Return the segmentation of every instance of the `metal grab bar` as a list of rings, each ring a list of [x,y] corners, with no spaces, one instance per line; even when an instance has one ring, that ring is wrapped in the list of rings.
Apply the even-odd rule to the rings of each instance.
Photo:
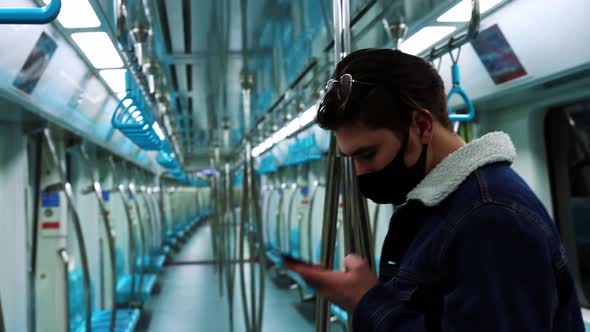
[[[83,274],[83,278],[85,294],[85,306],[86,312],[85,323],[86,331],[91,332],[92,330],[91,318],[92,310],[90,295],[90,278],[89,267],[87,259],[87,253],[79,215],[74,204],[73,195],[70,183],[68,183],[63,169],[60,162],[56,147],[51,136],[51,132],[49,128],[45,128],[43,132],[46,142],[51,154],[51,159],[58,171],[62,185],[64,186],[64,190],[69,209],[72,214],[72,219],[74,226],[74,230],[80,252],[80,257]]]
[[[0,332],[6,332],[6,330],[4,322],[3,310],[2,306],[1,297],[0,299]]]
[[[57,251],[58,256],[61,258],[63,265],[63,270],[66,287],[64,288],[65,292],[65,298],[66,306],[68,310],[65,311],[65,315],[64,320],[66,323],[66,332],[70,332],[71,330],[69,315],[69,309],[70,304],[69,301],[69,297],[68,276],[68,271],[70,260],[66,248],[62,248]]]
[[[326,193],[325,194],[321,249],[321,263],[324,268],[332,268],[334,265],[336,236],[337,230],[337,215],[340,177],[342,172],[340,159],[337,155],[337,147],[333,132],[330,141],[330,153],[327,177]],[[329,310],[329,301],[323,297],[319,296],[316,299],[316,332],[324,332],[329,330],[330,319]]]
[[[276,231],[275,229],[276,234],[275,234],[277,241],[278,249],[281,250],[282,246],[283,238],[281,235],[281,228],[283,215],[282,210],[283,212],[283,206],[285,198],[284,199],[285,193],[285,188],[281,188],[281,186],[280,185],[277,189],[279,192],[279,200],[276,212],[275,214],[276,216],[275,221],[276,219]]]
[[[447,53],[449,53],[455,49],[460,47],[468,43],[476,38],[479,34],[481,17],[479,0],[471,0],[472,4],[472,9],[470,22],[468,32],[461,36],[457,38],[451,38],[448,43],[443,45],[438,48],[432,48],[427,55],[427,59],[431,61],[442,56]]]
[[[299,186],[296,182],[295,185],[292,187],[293,191],[292,195],[289,201],[287,221],[287,235],[286,233],[288,251],[291,252],[291,239],[290,234],[291,236],[292,216],[292,211],[294,204],[295,199],[298,195],[297,194],[298,189],[299,191]]]
[[[143,285],[144,278],[146,273],[144,265],[143,260],[146,254],[146,246],[145,232],[142,221],[142,215],[141,211],[137,197],[138,196],[134,185],[128,184],[128,189],[131,194],[131,199],[135,208],[136,215],[138,219],[137,222],[137,226],[139,230],[141,248],[139,270],[139,279],[138,286],[139,302],[141,302],[141,292]],[[137,264],[137,257],[135,263],[133,264]],[[131,277],[134,279],[134,276]]]
[[[312,235],[313,213],[313,209],[315,202],[315,200],[317,193],[319,187],[325,187],[316,182],[313,186],[312,192],[310,196],[309,207],[308,219],[307,220],[308,226],[307,230],[308,242],[308,253],[309,261],[313,263],[313,246]]]
[[[130,299],[135,298],[135,279],[134,277],[136,273],[136,258],[137,256],[135,238],[135,233],[131,214],[129,210],[131,206],[125,192],[124,186],[121,182],[117,186],[117,190],[124,206],[125,213],[127,222],[128,236],[128,246],[130,258],[128,263],[131,277],[131,282]],[[116,174],[116,167],[115,162],[112,156],[110,156],[109,160],[113,174]]]
[[[234,316],[233,305],[234,301],[233,297],[234,295],[235,273],[235,265],[230,262],[236,258],[237,254],[237,247],[236,243],[237,237],[237,232],[232,209],[233,207],[233,201],[230,164],[226,161],[225,166],[225,210],[226,210],[223,222],[226,242],[227,252],[229,253],[226,268],[226,282],[229,311],[229,317],[230,331],[234,331]]]
[[[0,8],[0,24],[46,24],[51,22],[57,18],[61,10],[61,0],[52,0],[49,4],[41,8]]]
[[[115,239],[113,238],[108,215],[108,211],[102,196],[102,189],[95,172],[91,167],[92,164],[85,147],[82,143],[80,146],[80,151],[82,159],[86,166],[87,172],[93,183],[93,187],[96,199],[101,213],[102,218],[103,229],[106,235],[107,245],[109,250],[111,273],[110,273],[112,282],[111,293],[111,302],[112,313],[110,321],[109,330],[110,332],[114,332],[117,312],[116,307],[116,285],[117,281],[116,268],[115,243]]]

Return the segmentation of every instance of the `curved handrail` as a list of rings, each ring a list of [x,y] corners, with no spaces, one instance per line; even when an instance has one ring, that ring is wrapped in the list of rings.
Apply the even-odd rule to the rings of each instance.
[[[86,312],[85,323],[86,331],[91,332],[92,328],[91,320],[92,310],[90,295],[91,294],[89,264],[88,264],[86,247],[84,239],[79,215],[74,203],[73,195],[70,183],[67,181],[65,173],[61,165],[57,151],[49,128],[45,128],[43,131],[46,143],[51,155],[51,160],[58,171],[59,177],[64,189],[68,207],[72,215],[72,221],[74,226],[74,230],[80,253],[80,259],[83,272],[83,278],[85,294],[85,306]]]
[[[99,182],[91,168],[91,164],[90,159],[83,143],[80,147],[80,151],[83,161],[86,165],[87,172],[93,183],[94,192],[101,212],[103,228],[106,235],[111,265],[111,277],[112,281],[111,294],[111,305],[112,311],[109,329],[110,332],[114,332],[117,312],[116,307],[116,285],[117,279],[116,270],[115,239],[113,238],[108,215],[108,211],[102,196],[102,190]]]
[[[264,191],[268,192],[265,196],[265,200],[263,204],[263,211],[265,211],[265,217],[264,219],[266,226],[268,226],[269,220],[269,215],[270,211],[269,206],[274,190],[270,189]],[[266,240],[267,238],[269,245],[270,243],[270,238],[269,229],[271,228],[267,227],[265,229]]]
[[[66,248],[62,248],[57,251],[58,255],[62,261],[63,266],[64,280],[65,285],[68,285],[68,271],[70,260]],[[66,325],[66,331],[71,331],[70,321],[69,316],[69,309],[70,305],[69,296],[69,291],[68,287],[65,287],[65,296],[66,308],[69,308],[65,312],[65,317],[64,317]],[[5,331],[3,322],[1,326],[3,332]],[[0,308],[0,316],[1,314],[1,306]]]
[[[130,275],[132,276],[131,281],[130,299],[133,299],[135,296],[135,279],[134,277],[136,273],[136,259],[137,255],[136,251],[135,234],[133,227],[132,218],[129,209],[131,206],[127,198],[123,183],[119,183],[117,186],[117,190],[124,206],[125,214],[127,223],[128,237],[129,258],[128,262]],[[108,157],[114,175],[116,172],[116,167],[115,162],[112,156]]]
[[[308,225],[307,229],[308,241],[308,255],[310,262],[313,262],[313,246],[312,235],[313,213],[313,209],[318,189],[318,188],[322,186],[318,183],[314,183],[314,186],[310,197],[309,206],[308,221],[307,219]]]
[[[276,213],[276,233],[275,235],[277,239],[277,243],[279,251],[282,249],[281,226],[283,213],[282,213],[284,201],[284,198],[285,194],[284,189],[279,186],[278,191],[279,189],[279,200]],[[281,189],[283,189],[282,191],[281,193]]]
[[[0,8],[0,24],[46,24],[55,20],[61,11],[61,0],[52,0],[49,4],[41,8]]]
[[[144,227],[142,221],[142,215],[138,199],[137,200],[138,195],[134,187],[129,185],[128,184],[127,188],[131,194],[131,200],[135,208],[136,215],[138,219],[137,224],[139,231],[141,247],[139,270],[139,279],[138,288],[139,298],[139,302],[141,302],[141,292],[143,285],[144,278],[146,273],[145,267],[142,261],[146,254],[146,246],[145,232]],[[137,264],[137,257],[135,263],[133,264]],[[131,277],[134,278],[134,276]]]
[[[295,184],[292,188],[293,192],[290,199],[288,208],[287,227],[287,237],[288,251],[291,255],[292,253],[291,242],[291,238],[292,216],[292,211],[294,204],[295,199],[298,195],[297,190],[298,192],[299,186],[296,182]]]

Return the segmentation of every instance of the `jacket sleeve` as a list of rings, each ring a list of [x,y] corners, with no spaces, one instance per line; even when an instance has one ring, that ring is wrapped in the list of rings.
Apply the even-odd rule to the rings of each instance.
[[[554,253],[552,247],[551,233],[548,221],[535,218],[508,207],[485,204],[457,222],[436,253],[442,269],[449,271],[448,282],[442,301],[442,331],[551,331],[552,319],[557,304],[556,289],[552,259]],[[370,290],[361,300],[354,313],[354,331],[424,331],[425,318],[423,313],[414,310],[404,300],[404,294],[391,283],[383,283]]]

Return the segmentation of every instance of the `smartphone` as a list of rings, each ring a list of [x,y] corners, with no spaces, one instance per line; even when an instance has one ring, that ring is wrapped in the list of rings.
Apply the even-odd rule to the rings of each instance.
[[[283,262],[287,262],[296,264],[309,265],[311,266],[314,265],[313,263],[304,261],[298,258],[296,258],[288,254],[286,254],[282,253],[281,256],[283,260]]]

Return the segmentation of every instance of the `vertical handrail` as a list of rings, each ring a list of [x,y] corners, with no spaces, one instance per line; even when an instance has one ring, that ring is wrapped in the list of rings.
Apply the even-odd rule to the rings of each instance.
[[[292,255],[291,240],[292,217],[292,212],[294,204],[295,198],[298,196],[297,191],[299,190],[299,186],[296,182],[292,188],[294,190],[290,199],[288,208],[287,225],[287,235],[288,252]]]
[[[63,270],[65,282],[66,287],[64,287],[65,295],[65,299],[66,307],[64,320],[66,323],[66,332],[70,332],[71,330],[69,315],[69,305],[70,307],[69,298],[69,284],[68,275],[69,271],[68,271],[70,260],[66,248],[62,248],[57,251],[58,256],[61,258],[63,265]]]
[[[95,173],[91,167],[90,159],[87,151],[84,145],[80,144],[80,151],[82,159],[86,166],[87,172],[93,183],[92,187],[101,213],[103,229],[106,235],[109,253],[111,273],[110,273],[112,282],[111,293],[111,302],[112,313],[109,328],[109,332],[114,332],[116,319],[116,282],[117,278],[116,271],[115,240],[112,235],[112,231],[108,215],[108,211],[102,196],[102,189],[100,183],[97,178]]]
[[[128,236],[129,261],[128,261],[130,276],[131,274],[131,279],[130,302],[135,298],[135,284],[136,264],[137,255],[136,251],[135,234],[132,218],[129,209],[131,206],[127,197],[122,180],[117,185],[117,190],[124,206],[125,214],[127,222]],[[113,174],[116,174],[116,165],[113,157],[110,155],[109,160]]]
[[[254,249],[258,252],[256,256],[259,261],[259,274],[260,286],[258,296],[259,309],[258,314],[258,331],[262,331],[262,326],[264,310],[265,290],[266,257],[263,251],[263,243],[262,216],[262,212],[258,201],[259,197],[259,193],[257,180],[253,165],[253,160],[252,158],[248,161],[249,167],[251,195],[252,198],[251,203],[253,207],[256,222],[255,225],[255,229],[256,245]],[[251,157],[251,144],[250,149],[246,149]]]
[[[0,332],[6,332],[6,330],[4,320],[3,309],[1,300],[1,296],[0,298]]]
[[[92,330],[91,318],[92,312],[91,299],[90,278],[89,267],[87,259],[87,252],[82,230],[80,218],[77,209],[75,208],[72,190],[70,183],[67,181],[66,176],[61,164],[56,147],[51,136],[51,132],[49,128],[45,128],[43,132],[44,134],[45,140],[51,155],[51,159],[58,171],[62,185],[64,186],[64,190],[69,209],[72,215],[72,220],[74,225],[74,229],[80,252],[80,257],[83,274],[83,278],[85,294],[85,307],[86,311],[85,322],[86,331],[91,332]]]
[[[282,246],[283,238],[281,235],[281,228],[283,215],[282,210],[283,212],[283,206],[285,199],[285,188],[282,188],[282,183],[277,189],[279,192],[279,200],[276,212],[276,233],[275,235],[277,239],[277,242],[279,251],[282,250]]]
[[[324,268],[331,268],[334,266],[335,246],[337,227],[337,218],[338,204],[339,188],[342,170],[340,159],[337,155],[337,148],[334,134],[331,134],[330,143],[329,162],[327,176],[327,181],[324,205],[324,211],[322,231],[321,254],[321,263]],[[329,330],[330,318],[329,303],[327,299],[319,295],[316,299],[316,332],[325,332]]]
[[[266,257],[263,251],[263,235],[261,219],[262,215],[260,209],[257,182],[252,153],[252,143],[249,137],[245,140],[244,159],[244,177],[242,207],[242,217],[248,217],[241,220],[240,250],[242,259],[243,257],[244,234],[248,236],[250,259],[251,296],[250,301],[250,309],[251,319],[247,318],[247,308],[248,303],[245,299],[245,278],[244,263],[241,261],[241,272],[242,298],[244,303],[244,309],[247,331],[258,332],[262,330],[264,306],[265,282]],[[247,69],[243,72],[242,83],[242,94],[245,124],[244,125],[246,133],[250,130],[251,102],[251,86],[252,80]],[[256,285],[256,266],[258,260],[259,283]],[[245,0],[242,0],[242,9],[245,13]],[[246,221],[248,226],[247,235],[245,229]]]
[[[307,229],[308,245],[308,253],[309,261],[313,263],[313,245],[312,236],[313,214],[313,208],[318,189],[321,186],[317,182],[313,184],[313,188],[310,196],[309,203],[307,223],[308,223]]]
[[[236,232],[237,232],[232,210],[233,206],[233,200],[231,178],[231,170],[229,162],[226,162],[224,167],[225,187],[225,216],[223,222],[226,241],[227,252],[229,253],[226,262],[227,266],[226,281],[227,293],[229,309],[229,317],[230,331],[234,331],[234,313],[233,308],[234,299],[235,267],[234,263],[232,262],[236,257],[236,253],[237,247],[236,243],[237,237]]]
[[[217,256],[216,256],[218,275],[218,286],[220,295],[223,296],[223,283],[224,265],[225,255],[224,251],[225,241],[225,236],[222,213],[223,215],[223,199],[224,199],[221,188],[221,177],[220,172],[216,172],[213,176],[215,184],[215,189],[216,207],[214,223],[215,223],[213,238],[214,244],[215,242]],[[214,162],[215,168],[219,169],[220,165],[220,147],[217,145],[214,149]]]
[[[239,246],[240,277],[240,281],[242,304],[246,332],[251,332],[252,328],[250,322],[250,317],[247,299],[245,289],[246,289],[245,272],[245,266],[244,239],[246,235],[247,215],[248,217],[247,208],[247,198],[248,194],[247,189],[247,182],[243,180],[242,189],[242,197],[240,213],[240,223]],[[244,169],[244,173],[246,172]]]

